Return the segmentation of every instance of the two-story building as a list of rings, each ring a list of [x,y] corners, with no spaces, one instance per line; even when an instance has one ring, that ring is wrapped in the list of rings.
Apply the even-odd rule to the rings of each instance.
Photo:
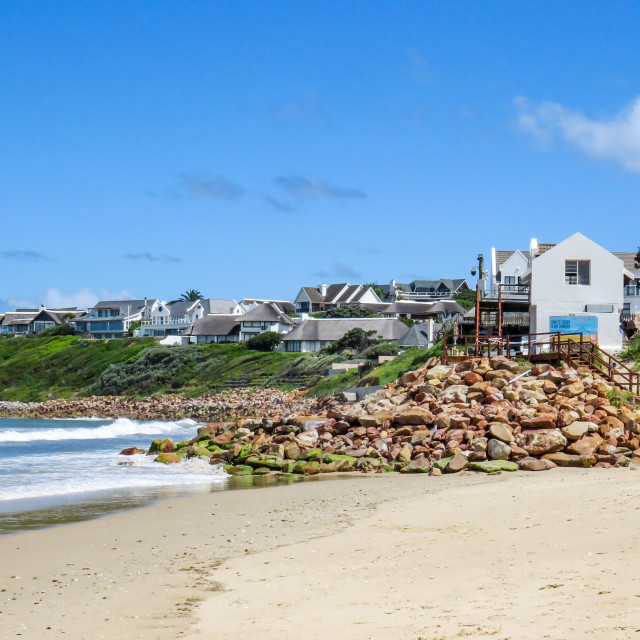
[[[366,287],[362,285],[352,285],[348,283],[330,284],[322,284],[315,287],[302,287],[294,300],[296,313],[314,313],[350,304],[380,304],[381,300],[372,287]]]
[[[268,331],[282,334],[286,334],[295,326],[296,322],[284,313],[274,303],[270,302],[258,305],[246,313],[235,318],[235,322],[240,325],[240,341],[246,341],[259,334]]]
[[[470,289],[466,279],[415,280],[408,283],[402,283],[391,280],[390,285],[378,285],[382,291],[384,296],[384,301],[392,303],[399,301],[435,301],[445,299],[450,299],[457,294]]]
[[[75,325],[77,331],[93,338],[100,339],[120,338],[126,336],[132,323],[150,319],[153,311],[165,305],[156,299],[145,299],[143,300],[108,301],[101,301],[87,311],[86,315],[76,320]]]
[[[622,346],[622,334],[620,328],[620,314],[623,308],[624,286],[634,276],[625,268],[622,260],[580,233],[575,233],[564,241],[541,252],[537,243],[532,243],[529,269],[523,275],[523,280],[530,284],[530,305],[531,333],[551,332],[578,333],[590,337],[606,350],[619,350]]]
[[[170,304],[160,302],[149,309],[148,317],[142,320],[139,332],[140,337],[157,337],[176,336],[202,318],[205,314],[205,300],[186,301],[180,300]],[[207,304],[208,309],[211,306]]]

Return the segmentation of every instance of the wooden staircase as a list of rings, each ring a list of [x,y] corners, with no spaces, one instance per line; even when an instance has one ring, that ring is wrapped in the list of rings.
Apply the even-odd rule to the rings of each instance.
[[[621,361],[591,342],[568,340],[558,344],[560,356],[564,361],[575,366],[587,366],[593,371],[613,384],[640,397],[640,373],[634,371]]]

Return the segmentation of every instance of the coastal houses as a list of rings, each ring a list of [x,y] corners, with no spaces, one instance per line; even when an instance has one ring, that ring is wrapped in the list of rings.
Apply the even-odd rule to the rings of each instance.
[[[67,323],[75,326],[75,321],[84,315],[86,312],[76,307],[59,309],[48,309],[42,307],[38,309],[19,309],[14,312],[6,312],[0,319],[0,334],[7,335],[18,335],[37,334],[49,328]]]
[[[75,325],[77,331],[89,337],[100,339],[118,338],[127,335],[129,329],[134,322],[151,319],[152,311],[156,311],[164,306],[158,299],[144,299],[142,300],[108,301],[101,301],[89,309],[86,315],[76,321]]]
[[[349,304],[360,304],[365,305],[369,303],[378,304],[382,302],[372,287],[366,287],[362,285],[352,285],[348,283],[330,284],[322,284],[315,287],[302,287],[294,300],[296,313],[314,313]]]
[[[268,302],[256,306],[244,314],[235,318],[235,322],[240,325],[240,341],[246,341],[256,336],[261,333],[269,331],[284,334],[288,333],[293,327],[296,322],[288,316],[273,302]]]
[[[353,328],[359,328],[365,331],[375,331],[380,340],[391,341],[397,341],[408,332],[409,328],[400,320],[393,318],[351,318],[329,319],[307,318],[283,337],[284,350],[288,352],[313,352],[318,351],[323,347],[337,341]]]
[[[451,298],[457,294],[470,289],[467,281],[463,278],[457,279],[423,280],[414,280],[409,283],[402,283],[391,280],[390,285],[378,285],[384,295],[385,302],[395,302],[400,300],[407,301],[421,301]]]

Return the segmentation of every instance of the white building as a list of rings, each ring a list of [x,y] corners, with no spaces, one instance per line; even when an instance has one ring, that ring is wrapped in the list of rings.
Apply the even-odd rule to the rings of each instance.
[[[622,310],[625,279],[630,280],[634,276],[625,268],[622,260],[580,233],[576,233],[557,245],[540,245],[532,239],[528,270],[522,274],[522,281],[530,285],[530,333],[543,333],[559,331],[563,333],[580,333],[595,339],[604,350],[619,350],[622,346],[622,334],[620,328],[620,314]]]

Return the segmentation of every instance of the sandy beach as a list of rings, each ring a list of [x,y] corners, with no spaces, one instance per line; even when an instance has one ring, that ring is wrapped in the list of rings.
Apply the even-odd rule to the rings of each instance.
[[[298,638],[302,630],[305,638],[365,639],[526,638],[633,638],[640,632],[640,587],[635,559],[635,536],[640,524],[640,506],[636,505],[640,474],[626,469],[556,469],[548,472],[487,475],[466,473],[442,477],[386,475],[313,479],[281,487],[226,492],[162,501],[152,506],[91,521],[0,537],[1,638],[131,639]]]

